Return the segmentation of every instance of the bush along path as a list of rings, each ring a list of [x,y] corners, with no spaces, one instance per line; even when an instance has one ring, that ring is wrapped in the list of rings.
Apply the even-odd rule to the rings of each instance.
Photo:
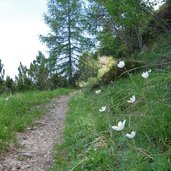
[[[18,133],[17,136],[17,141],[18,145],[19,145],[17,149],[15,148],[11,150],[3,155],[0,156],[0,170],[5,171],[13,170],[13,171],[17,170],[26,171],[45,171],[50,170],[51,167],[53,163],[53,145],[60,142],[61,141],[61,137],[64,125],[64,121],[67,110],[67,103],[71,95],[63,95],[65,96],[61,96],[59,99],[55,99],[47,106],[51,109],[38,121],[35,121],[34,126],[33,128],[27,128],[26,132]]]

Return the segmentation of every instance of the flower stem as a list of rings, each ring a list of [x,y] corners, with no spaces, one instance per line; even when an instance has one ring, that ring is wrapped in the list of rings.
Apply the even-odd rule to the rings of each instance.
[[[128,75],[135,86],[136,88],[137,86],[135,82],[130,74],[126,68],[127,67],[124,67],[126,72],[127,72]]]

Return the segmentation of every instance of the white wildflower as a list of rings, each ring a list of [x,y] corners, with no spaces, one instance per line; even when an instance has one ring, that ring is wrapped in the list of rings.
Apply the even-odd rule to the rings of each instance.
[[[123,61],[121,61],[117,64],[118,68],[123,68],[125,66],[125,62]]]
[[[146,79],[149,77],[149,72],[147,71],[145,72],[143,72],[142,75],[143,78]]]
[[[134,131],[133,131],[129,134],[128,132],[126,135],[127,138],[132,139],[136,136],[136,132]]]
[[[104,112],[106,110],[106,106],[102,106],[104,107],[100,107],[102,108],[98,110],[101,112]]]
[[[102,91],[100,90],[97,90],[95,91],[97,95],[98,94]]]
[[[129,103],[135,103],[136,99],[135,95],[134,95],[130,98],[131,99],[126,101]]]
[[[120,131],[124,129],[126,120],[122,121],[124,122],[119,121],[117,126],[112,126],[112,129],[118,131]]]

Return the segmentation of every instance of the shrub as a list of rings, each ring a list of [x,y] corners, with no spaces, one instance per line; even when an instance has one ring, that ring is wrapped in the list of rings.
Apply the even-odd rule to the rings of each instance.
[[[145,64],[141,61],[135,60],[125,60],[125,67],[122,69],[121,69],[117,67],[117,63],[115,62],[111,63],[110,65],[108,64],[105,66],[107,67],[106,72],[105,71],[102,75],[101,73],[99,74],[100,76],[99,78],[102,84],[105,85],[109,84],[111,81],[115,81],[116,80],[122,76],[122,77],[128,75],[128,71],[129,73],[134,72],[141,69],[141,67]]]

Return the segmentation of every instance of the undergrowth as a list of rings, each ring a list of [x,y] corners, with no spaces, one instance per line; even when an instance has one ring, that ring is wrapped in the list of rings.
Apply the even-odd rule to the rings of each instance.
[[[137,58],[147,62],[147,63],[151,63],[152,65],[157,64],[162,67],[163,66],[167,65],[169,63],[170,66],[171,50],[171,31],[169,31],[167,32],[162,34],[155,39],[152,43],[145,52],[141,53],[137,56]]]
[[[14,95],[2,97],[1,95],[0,100],[0,152],[7,149],[10,143],[14,141],[16,132],[23,131],[25,127],[32,123],[32,121],[36,118],[40,117],[45,112],[43,107],[38,106],[48,102],[51,98],[60,96],[61,95],[71,92],[71,91],[72,90],[68,89],[59,88],[59,89],[53,91],[31,92],[23,93],[19,93]]]
[[[132,79],[128,78],[121,79],[114,83],[110,83],[109,87],[103,87],[101,93],[97,94],[93,91],[85,91],[79,92],[70,100],[69,109],[65,125],[64,138],[64,142],[56,147],[56,163],[52,170],[69,171],[95,171],[99,170],[110,171],[171,171],[171,131],[170,127],[171,119],[171,69],[166,69],[164,70],[152,70],[148,79],[144,79],[139,72],[135,75],[131,75]],[[122,121],[126,119],[125,128],[121,131],[116,131],[112,129],[112,126],[117,125],[118,121]],[[136,131],[136,135],[134,139],[129,139],[124,135],[132,131]],[[131,104],[127,102],[132,95],[136,95],[136,102]],[[104,106],[106,106],[106,110],[100,113],[99,109]]]

